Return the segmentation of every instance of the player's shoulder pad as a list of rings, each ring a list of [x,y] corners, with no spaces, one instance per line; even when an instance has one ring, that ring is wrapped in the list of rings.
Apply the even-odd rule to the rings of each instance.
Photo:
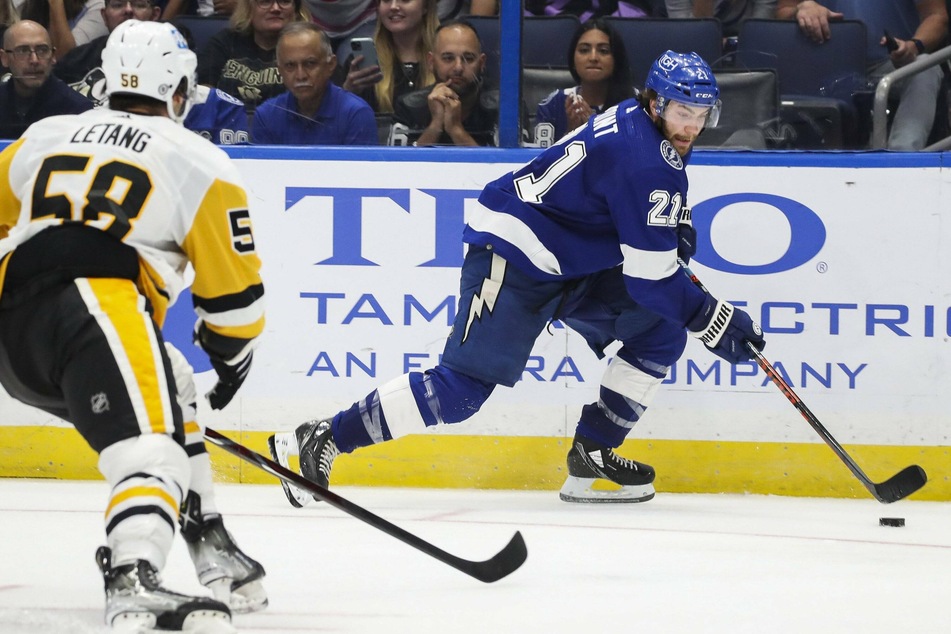
[[[215,88],[215,93],[219,100],[231,103],[235,105],[242,106],[244,105],[243,102],[230,94],[218,88]]]
[[[675,148],[667,139],[662,136],[641,106],[634,101],[628,101],[618,105],[619,118],[629,118],[629,124],[635,133],[631,137],[645,157],[657,152],[664,163],[681,172],[685,167],[684,161]]]

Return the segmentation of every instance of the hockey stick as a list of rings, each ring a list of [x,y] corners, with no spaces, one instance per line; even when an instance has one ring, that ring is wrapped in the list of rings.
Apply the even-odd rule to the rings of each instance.
[[[853,474],[880,503],[887,504],[900,500],[920,489],[927,481],[927,476],[922,467],[913,464],[881,483],[874,483],[869,478],[809,409],[789,385],[757,348],[748,341],[745,343],[759,366],[826,443],[846,465]],[[681,258],[677,260],[692,282],[705,292],[709,292]]]
[[[468,575],[486,583],[498,581],[518,569],[527,558],[527,549],[521,533],[517,530],[506,546],[494,556],[484,561],[472,561],[450,554],[346,499],[288,469],[266,457],[230,439],[210,428],[205,428],[205,437],[214,444],[237,457],[284,481],[303,489],[332,506],[350,515],[448,565]]]

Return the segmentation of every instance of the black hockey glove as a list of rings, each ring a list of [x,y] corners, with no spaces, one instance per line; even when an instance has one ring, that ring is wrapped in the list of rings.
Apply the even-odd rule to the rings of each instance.
[[[219,378],[214,387],[205,395],[214,410],[222,409],[229,404],[248,375],[252,363],[253,351],[249,349],[246,354],[239,358],[227,361],[217,360],[213,357],[209,357],[211,363]]]
[[[717,300],[708,294],[701,310],[687,325],[689,334],[701,340],[707,348],[717,355],[733,364],[751,359],[752,355],[745,344],[747,340],[758,350],[762,351],[765,347],[765,342],[761,328],[750,317],[747,313],[727,302]]]
[[[230,359],[224,359],[222,355],[210,349],[206,341],[210,339],[207,327],[200,319],[196,324],[193,334],[193,341],[207,353],[212,366],[218,376],[218,380],[214,387],[205,395],[212,408],[216,410],[222,409],[229,404],[248,375],[251,366],[253,355],[253,349],[249,346]]]
[[[688,214],[687,220],[679,223],[677,227],[678,241],[678,258],[682,260],[685,264],[689,264],[691,258],[695,255],[697,247],[697,234],[695,229],[690,222]]]

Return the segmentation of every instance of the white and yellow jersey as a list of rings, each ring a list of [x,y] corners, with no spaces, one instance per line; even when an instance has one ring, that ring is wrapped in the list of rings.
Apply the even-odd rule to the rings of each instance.
[[[12,252],[45,229],[57,226],[87,226],[103,231],[136,250],[140,266],[138,286],[151,303],[156,322],[161,326],[167,309],[183,289],[185,268],[190,261],[196,273],[192,287],[196,311],[212,332],[238,347],[261,334],[264,322],[263,291],[246,194],[239,173],[227,155],[211,143],[165,117],[98,109],[78,115],[56,116],[39,121],[0,155],[0,293]]]

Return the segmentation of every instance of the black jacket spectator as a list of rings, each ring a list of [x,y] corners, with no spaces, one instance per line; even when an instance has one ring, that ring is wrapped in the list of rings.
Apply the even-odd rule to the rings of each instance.
[[[413,145],[433,119],[427,101],[433,85],[424,89],[407,93],[396,99],[394,107],[394,119],[396,123],[406,127],[405,145]],[[476,106],[463,121],[464,128],[480,146],[498,146],[497,137],[499,109],[499,92],[495,90],[485,90],[480,93]],[[443,132],[437,143],[441,145],[455,145],[447,133]],[[394,134],[399,135],[401,129],[397,126]]]
[[[50,116],[64,114],[75,114],[91,109],[94,104],[73,90],[66,84],[54,76],[50,76],[31,99],[24,100],[17,95],[12,80],[3,83],[0,88],[0,139],[18,139],[32,123]]]

